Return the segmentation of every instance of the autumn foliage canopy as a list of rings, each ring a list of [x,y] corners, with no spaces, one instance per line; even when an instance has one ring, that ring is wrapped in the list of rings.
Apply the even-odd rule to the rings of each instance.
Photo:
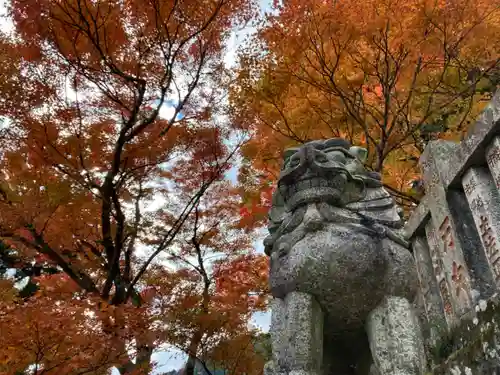
[[[247,324],[253,312],[265,310],[267,291],[267,260],[253,251],[251,239],[238,226],[240,203],[238,192],[225,178],[241,142],[220,115],[224,114],[223,96],[228,77],[222,58],[230,30],[254,17],[255,5],[251,0],[161,1],[13,0],[7,9],[14,30],[0,34],[0,261],[18,272],[25,287],[20,294],[9,279],[0,284],[0,373],[9,375],[31,369],[37,374],[106,374],[113,365],[122,374],[147,374],[153,369],[152,354],[168,343],[188,354],[187,374],[192,373],[195,359],[216,362],[236,373],[260,373],[263,361],[252,349],[253,330]],[[227,346],[236,349],[227,354]]]
[[[500,8],[497,0],[400,0],[372,0],[364,1],[342,0],[290,0],[275,3],[275,12],[269,15],[252,39],[240,52],[240,68],[238,72],[238,84],[231,87],[232,117],[234,124],[252,133],[252,139],[243,148],[244,161],[240,175],[248,210],[247,225],[261,225],[265,220],[269,183],[276,181],[284,148],[311,140],[342,136],[357,145],[364,145],[369,151],[368,168],[382,173],[387,188],[408,211],[418,202],[420,191],[414,191],[419,173],[417,161],[429,139],[442,138],[458,141],[485,105],[500,80]]]

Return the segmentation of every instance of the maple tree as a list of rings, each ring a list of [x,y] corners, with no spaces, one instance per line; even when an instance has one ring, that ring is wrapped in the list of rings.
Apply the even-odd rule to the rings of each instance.
[[[270,181],[276,181],[283,149],[310,140],[344,136],[354,144],[364,146],[370,151],[366,167],[382,173],[386,186],[404,207],[414,207],[419,198],[408,184],[418,177],[417,160],[429,139],[439,138],[459,140],[489,99],[500,79],[499,47],[500,9],[497,1],[448,0],[444,1],[414,0],[390,1],[383,0],[357,1],[293,0],[274,4],[274,13],[270,14],[246,47],[240,50],[240,65],[236,84],[232,86],[233,124],[252,133],[252,139],[243,149],[244,161],[240,175],[243,196],[247,199],[248,216],[243,225],[261,225],[267,218],[263,215],[270,200],[265,197]]]
[[[262,374],[262,370],[266,362],[271,359],[270,335],[254,331],[240,334],[232,339],[221,343],[216,349],[211,357],[212,359],[207,367],[210,369],[227,369],[226,373],[233,373]]]
[[[185,225],[176,237],[174,246],[176,250],[167,254],[167,260],[177,266],[180,283],[176,283],[174,294],[168,286],[166,293],[159,289],[154,292],[161,304],[162,312],[157,315],[160,323],[169,327],[163,332],[166,341],[188,353],[189,357],[184,374],[192,374],[196,363],[200,358],[207,362],[218,360],[218,365],[232,373],[262,371],[262,366],[254,366],[253,362],[259,357],[253,350],[248,350],[248,341],[252,336],[252,332],[247,323],[254,312],[263,311],[267,308],[268,284],[267,286],[268,262],[265,257],[252,251],[252,240],[237,226],[239,217],[234,215],[241,202],[234,193],[232,201],[226,198],[234,188],[226,184],[207,192],[196,206],[191,215],[190,225]],[[171,285],[175,278],[165,276],[165,269],[159,268],[157,273],[153,271],[147,281],[149,285],[162,285],[162,280],[167,281],[167,285]],[[232,348],[231,363],[228,356],[222,353],[228,347]],[[243,339],[248,339],[245,347],[234,346]],[[239,370],[235,372],[228,370],[235,366]]]
[[[247,236],[234,224],[239,211],[237,192],[223,179],[241,142],[231,142],[233,130],[217,117],[226,109],[220,102],[228,80],[222,60],[224,43],[232,27],[253,17],[256,4],[250,0],[207,0],[203,2],[184,0],[115,1],[65,0],[12,0],[8,10],[15,29],[10,33],[0,33],[0,238],[2,245],[2,263],[20,271],[33,287],[25,296],[17,293],[12,281],[2,279],[0,286],[0,373],[10,374],[34,368],[36,374],[106,374],[113,365],[123,374],[146,374],[155,366],[151,359],[154,350],[169,342],[188,352],[187,374],[192,373],[191,361],[218,346],[247,331],[246,324],[252,312],[266,308],[266,260],[251,251]],[[159,115],[165,103],[173,103],[173,112],[166,118]],[[212,262],[211,253],[223,254]]]

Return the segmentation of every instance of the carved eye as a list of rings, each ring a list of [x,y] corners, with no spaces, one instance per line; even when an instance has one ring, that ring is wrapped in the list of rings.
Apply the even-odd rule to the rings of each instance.
[[[320,153],[318,153],[315,158],[317,162],[322,163],[324,163],[328,161],[328,158],[324,155],[326,154]]]
[[[344,164],[346,163],[346,158],[343,152],[338,151],[334,151],[329,153],[329,158],[337,162]]]

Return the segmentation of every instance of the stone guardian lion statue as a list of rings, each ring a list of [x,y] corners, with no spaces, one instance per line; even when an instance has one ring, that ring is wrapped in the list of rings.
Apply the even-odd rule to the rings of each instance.
[[[270,257],[270,285],[273,298],[271,324],[272,360],[265,365],[265,375],[422,375],[425,368],[425,355],[419,322],[411,304],[417,292],[418,284],[414,260],[401,233],[403,222],[399,210],[390,194],[383,187],[379,174],[367,171],[363,166],[367,153],[365,149],[353,147],[345,140],[336,138],[323,141],[315,141],[285,151],[283,165],[269,216],[269,235],[264,241],[266,254]]]

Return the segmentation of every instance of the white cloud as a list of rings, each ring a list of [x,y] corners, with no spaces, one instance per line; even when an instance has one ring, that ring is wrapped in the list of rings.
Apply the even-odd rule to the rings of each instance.
[[[256,235],[257,237],[253,242],[255,250],[259,253],[264,253],[264,247],[263,242],[264,238],[268,235],[268,231],[267,228],[261,228],[257,231]]]
[[[161,374],[168,371],[177,370],[183,367],[187,359],[187,355],[182,351],[174,347],[169,347],[167,350],[159,352],[155,352],[152,357],[152,360],[159,364],[158,365],[153,375],[157,374]]]
[[[10,280],[15,278],[16,270],[15,268],[10,268],[9,270],[8,268],[4,274],[4,276],[5,278]]]
[[[232,31],[230,38],[228,42],[228,46],[226,54],[224,58],[225,67],[230,68],[235,67],[237,63],[236,58],[237,49],[241,44],[244,39],[252,34],[256,31],[256,28],[252,26],[248,26],[244,28],[233,32]]]
[[[9,0],[0,0],[0,31],[4,33],[10,33],[13,29],[13,24],[10,19],[9,20],[6,16],[7,8],[7,1]]]
[[[269,330],[270,325],[271,321],[271,315],[269,311],[267,312],[260,312],[256,313],[253,315],[249,324],[252,327],[258,328],[260,330],[264,332],[268,332]]]
[[[173,104],[169,102],[170,103],[164,103],[160,109],[159,114],[160,117],[166,119],[171,119],[172,117],[175,113],[176,108]],[[177,120],[181,119],[182,118],[182,114],[177,114],[176,119]]]

